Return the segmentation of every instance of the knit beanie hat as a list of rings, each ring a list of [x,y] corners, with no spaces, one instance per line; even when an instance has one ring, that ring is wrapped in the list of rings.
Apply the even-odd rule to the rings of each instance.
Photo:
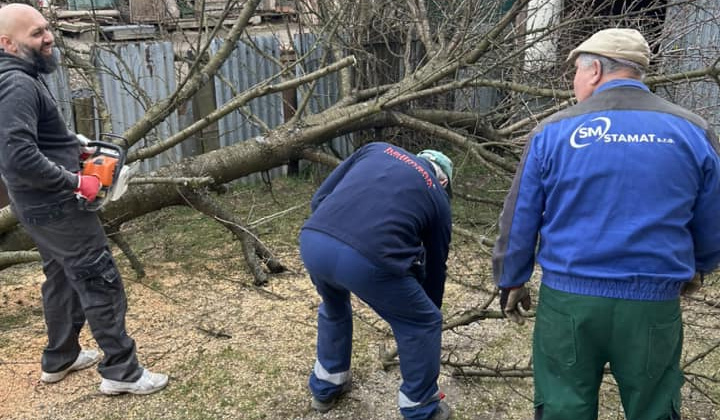
[[[447,179],[447,184],[445,185],[445,189],[450,197],[452,196],[451,182],[453,173],[453,163],[450,158],[441,152],[431,149],[427,149],[418,153],[417,156],[425,159],[438,168],[443,173],[436,173],[436,175],[440,180]]]

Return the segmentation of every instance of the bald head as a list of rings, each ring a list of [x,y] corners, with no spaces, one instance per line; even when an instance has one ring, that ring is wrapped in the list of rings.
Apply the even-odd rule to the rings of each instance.
[[[36,21],[46,21],[39,11],[29,5],[17,3],[13,3],[0,8],[0,35],[12,36],[22,28]]]
[[[42,14],[34,8],[25,4],[12,3],[0,9],[0,47],[6,53],[17,56],[34,65],[40,72],[47,73],[52,72],[58,65],[53,56],[54,37],[51,31],[49,24]]]

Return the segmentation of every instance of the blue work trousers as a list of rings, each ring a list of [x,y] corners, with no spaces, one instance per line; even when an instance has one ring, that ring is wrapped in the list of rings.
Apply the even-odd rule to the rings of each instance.
[[[426,294],[416,279],[412,275],[400,276],[393,274],[374,264],[348,245],[328,235],[305,228],[300,235],[300,252],[305,266],[323,301],[319,307],[318,317],[317,360],[309,381],[309,386],[314,396],[321,401],[328,400],[338,393],[350,376],[353,325],[350,291],[365,302],[390,324],[396,340],[403,382],[400,387],[398,402],[402,415],[408,420],[424,420],[430,418],[437,407],[440,395],[437,384],[440,363],[442,314]]]

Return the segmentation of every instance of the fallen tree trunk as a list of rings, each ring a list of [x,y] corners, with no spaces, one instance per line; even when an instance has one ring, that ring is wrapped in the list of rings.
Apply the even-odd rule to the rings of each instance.
[[[272,130],[265,136],[258,137],[200,155],[185,159],[179,163],[161,168],[144,176],[155,178],[211,178],[215,185],[221,185],[248,175],[281,166],[292,160],[300,159],[308,148],[321,144],[348,132],[390,123],[390,116],[379,108],[362,104],[357,104],[309,116],[300,130],[295,124],[282,125]],[[118,225],[146,214],[169,206],[185,204],[180,192],[183,186],[173,183],[156,183],[152,184],[132,184],[122,199],[107,204],[102,211],[101,217],[107,224]],[[35,245],[22,229],[17,228],[17,221],[8,206],[0,210],[0,232],[5,232],[0,239],[0,251],[16,251],[29,249]]]
[[[284,165],[289,161],[301,158],[307,149],[325,142],[345,132],[387,123],[388,115],[375,108],[360,104],[316,114],[305,120],[305,126],[298,130],[295,125],[284,125],[271,130],[266,136],[258,137],[184,160],[176,164],[164,167],[143,176],[155,178],[201,178],[214,180],[214,185],[221,185],[248,175]],[[118,201],[108,203],[100,215],[106,225],[119,226],[125,222],[166,207],[186,204],[181,192],[184,187],[175,183],[155,183],[151,184],[132,184],[125,195]],[[0,232],[5,232],[0,238],[0,251],[21,251],[31,249],[35,245],[18,223],[8,206],[0,210]],[[0,268],[8,266],[0,264]]]

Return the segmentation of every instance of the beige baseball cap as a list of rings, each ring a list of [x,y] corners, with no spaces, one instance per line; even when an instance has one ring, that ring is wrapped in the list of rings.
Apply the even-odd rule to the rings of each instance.
[[[573,63],[580,53],[589,53],[611,58],[615,58],[627,60],[638,64],[645,68],[649,65],[650,57],[650,49],[647,42],[640,32],[634,29],[622,28],[612,28],[599,31],[583,42],[576,48],[570,52],[567,61]]]

